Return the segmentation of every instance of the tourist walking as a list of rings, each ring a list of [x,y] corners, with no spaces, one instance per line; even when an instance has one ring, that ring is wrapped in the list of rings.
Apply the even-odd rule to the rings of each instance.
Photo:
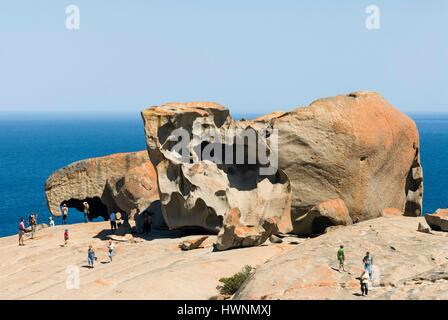
[[[69,234],[68,229],[65,229],[64,234],[64,245],[66,246],[68,243],[69,238]]]
[[[117,230],[117,224],[116,219],[117,221],[116,213],[112,212],[111,211],[110,217],[110,221],[111,231],[114,233],[115,230]]]
[[[84,216],[84,222],[86,223],[88,222],[89,210],[89,206],[88,202],[84,201],[86,202],[83,202],[84,210],[83,208]]]
[[[24,235],[26,231],[24,220],[24,218],[21,218],[20,221],[18,229],[19,229],[18,233],[19,237],[19,246],[24,246]]]
[[[360,278],[361,292],[363,296],[367,296],[368,295],[369,283],[370,278],[368,270],[364,270]]]
[[[369,277],[371,281],[372,279],[372,270],[373,258],[370,252],[366,252],[366,254],[364,258],[363,257],[364,269],[368,271]]]
[[[55,225],[55,223],[52,217],[50,215],[49,220],[49,225],[50,227],[54,227]]]
[[[68,212],[68,208],[66,204],[64,203],[62,206],[61,210],[62,214],[62,224],[65,225],[67,224]]]
[[[345,257],[344,246],[342,245],[340,245],[340,247],[337,252],[337,257],[339,264],[339,273],[341,270],[345,272],[345,265],[344,267]]]
[[[95,253],[93,249],[92,245],[89,245],[88,254],[87,261],[88,259],[88,264],[90,268],[94,268],[94,263],[97,258],[96,259]]]
[[[112,262],[113,256],[115,252],[115,248],[114,244],[110,239],[108,246],[108,254],[109,262]]]

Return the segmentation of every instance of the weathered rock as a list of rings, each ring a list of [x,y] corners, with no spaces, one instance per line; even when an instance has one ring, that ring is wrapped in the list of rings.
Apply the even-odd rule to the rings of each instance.
[[[427,225],[423,225],[420,221],[418,225],[417,231],[425,233],[431,234],[431,230],[429,226]]]
[[[148,156],[146,151],[131,153],[124,153],[78,161],[53,173],[46,181],[45,190],[48,208],[53,215],[61,216],[60,207],[63,203],[80,211],[84,210],[81,202],[88,201],[90,205],[90,218],[102,216],[107,219],[110,212],[115,211],[125,212],[132,219],[158,201],[157,179],[155,170]]]
[[[357,92],[348,95],[316,100],[307,107],[281,114],[258,118],[255,122],[268,123],[270,127],[279,130],[279,167],[283,169],[291,181],[293,193],[292,202],[293,220],[305,214],[317,204],[330,199],[340,198],[344,201],[354,222],[365,220],[381,216],[383,208],[397,208],[409,216],[421,216],[423,185],[423,175],[419,157],[420,148],[418,131],[413,121],[391,105],[377,93]],[[294,224],[295,232],[299,225]]]
[[[304,235],[311,233],[316,234],[321,234],[328,228],[332,226],[338,226],[342,225],[344,226],[354,224],[349,214],[348,208],[346,206],[344,201],[340,199],[332,199],[321,203],[314,207],[304,215],[300,217],[296,223],[295,234]]]
[[[119,242],[128,242],[132,243],[134,242],[134,238],[131,234],[119,235],[115,234],[107,235],[108,239],[113,240]]]
[[[223,227],[218,235],[217,242],[215,248],[218,250],[225,250],[233,248],[256,246],[263,244],[269,237],[278,231],[276,221],[271,218],[268,218],[264,220],[259,224],[255,226],[250,226],[246,225],[241,222],[241,214],[238,208],[231,208],[224,217],[224,222]]]
[[[435,213],[431,214],[427,214],[424,216],[426,221],[433,231],[434,230],[439,231],[443,231],[447,232],[448,230],[448,209],[438,209]]]
[[[400,209],[396,208],[385,208],[384,210],[383,208],[382,215],[384,217],[390,217],[403,216],[404,214]]]
[[[282,243],[283,241],[283,239],[275,235],[271,235],[269,238],[269,241],[272,243]]]
[[[157,172],[162,211],[167,224],[171,229],[200,227],[217,234],[223,227],[224,215],[233,208],[239,208],[238,227],[226,226],[217,247],[221,249],[233,247],[238,243],[244,245],[255,244],[269,235],[262,226],[270,217],[275,224],[275,229],[285,233],[292,230],[290,215],[291,191],[290,182],[282,170],[266,175],[260,174],[260,169],[269,164],[261,162],[256,153],[257,148],[252,148],[243,138],[245,134],[253,134],[269,153],[269,146],[258,131],[254,129],[246,122],[236,122],[230,118],[228,110],[217,104],[205,103],[172,103],[147,109],[141,114],[144,120],[149,154]],[[181,128],[186,130],[190,140],[186,145],[187,160],[182,158],[182,152],[172,149],[177,142],[172,139],[174,133]],[[245,157],[241,163],[223,161],[233,150],[241,147]],[[251,230],[250,236],[251,240],[242,240],[239,235],[231,235],[236,230],[240,230],[244,226]],[[250,162],[252,155],[255,160]]]
[[[196,249],[200,247],[208,237],[209,236],[201,236],[201,237],[190,239],[184,241],[179,244],[179,248],[184,251],[186,251]]]
[[[448,295],[442,291],[448,289],[447,272],[447,233],[438,232],[434,235],[418,232],[415,227],[419,222],[424,223],[424,217],[383,217],[362,222],[333,231],[304,241],[283,255],[257,267],[254,275],[233,299],[253,300],[264,299],[268,300],[285,299],[337,299],[447,299]],[[363,268],[362,260],[366,251],[370,251],[373,257],[373,280],[368,297],[361,297],[358,278]],[[336,253],[340,244],[344,245],[346,255],[345,268],[346,272],[339,272]]]
[[[353,223],[381,216],[384,209],[395,208],[409,217],[421,215],[423,188],[423,174],[420,162],[420,151],[418,131],[414,122],[376,93],[356,92],[348,95],[318,100],[306,107],[287,112],[277,112],[249,121],[235,121],[230,118],[228,110],[215,103],[173,103],[148,109],[143,112],[148,149],[153,163],[157,168],[163,214],[170,228],[192,227],[197,226],[216,232],[221,228],[223,215],[232,208],[240,208],[243,224],[257,226],[264,220],[259,217],[281,217],[278,228],[280,232],[290,229],[293,222],[294,234],[312,233],[312,224],[299,218],[321,203],[331,199],[341,199],[345,204]],[[203,132],[217,130],[224,137],[232,136],[231,129],[255,129],[257,136],[263,137],[263,132],[275,133],[278,138],[278,173],[269,177],[261,176],[258,171],[262,165],[221,165],[214,161],[198,161],[198,152],[217,145],[224,148],[223,139],[217,141],[212,137],[204,137]],[[192,164],[182,162],[180,154],[169,150],[178,142],[170,140],[172,131],[180,127],[188,130],[191,141],[188,149]],[[288,211],[289,201],[284,195],[292,189],[292,204],[291,217]],[[277,149],[265,138],[266,147],[273,155]],[[263,210],[267,205],[271,209]]]

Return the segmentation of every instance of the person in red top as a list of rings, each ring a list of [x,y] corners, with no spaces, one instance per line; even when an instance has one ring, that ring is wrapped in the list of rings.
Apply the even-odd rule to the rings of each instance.
[[[24,235],[26,231],[24,220],[22,217],[19,224],[19,246],[24,246]]]
[[[65,229],[64,234],[64,242],[65,240],[64,245],[66,246],[68,242],[69,236],[68,229]]]

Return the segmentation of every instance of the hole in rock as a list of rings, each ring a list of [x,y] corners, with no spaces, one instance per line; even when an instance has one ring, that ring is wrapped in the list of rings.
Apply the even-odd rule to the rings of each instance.
[[[430,228],[435,231],[442,231],[441,227],[437,225],[430,225]]]
[[[328,217],[321,216],[315,218],[312,223],[311,230],[313,234],[320,234],[324,233],[325,229],[334,225]]]
[[[88,202],[90,211],[88,218],[90,221],[95,218],[99,217],[103,217],[107,221],[109,217],[108,213],[108,209],[106,205],[102,203],[101,199],[99,197],[95,197],[93,198],[88,198],[80,200],[78,199],[71,199],[67,201],[62,202],[61,205],[65,203],[69,208],[74,208],[82,213],[84,209],[83,202]]]

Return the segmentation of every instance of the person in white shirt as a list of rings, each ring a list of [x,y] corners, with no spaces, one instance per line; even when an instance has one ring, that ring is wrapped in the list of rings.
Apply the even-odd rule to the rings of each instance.
[[[367,296],[368,295],[369,283],[370,278],[368,269],[364,270],[360,278],[361,291],[363,296]]]
[[[52,217],[49,217],[49,225],[50,227],[54,227],[55,225],[55,223]]]
[[[83,202],[83,203],[84,210],[83,208],[84,215],[84,222],[87,223],[88,221],[88,216],[90,212],[89,210],[90,210],[88,202],[84,201],[86,202]]]
[[[61,208],[62,216],[62,224],[65,225],[67,224],[68,212],[68,208],[66,204],[64,203]]]
[[[112,262],[113,254],[114,256],[115,247],[112,241],[110,239],[108,247],[108,252],[109,262]]]

